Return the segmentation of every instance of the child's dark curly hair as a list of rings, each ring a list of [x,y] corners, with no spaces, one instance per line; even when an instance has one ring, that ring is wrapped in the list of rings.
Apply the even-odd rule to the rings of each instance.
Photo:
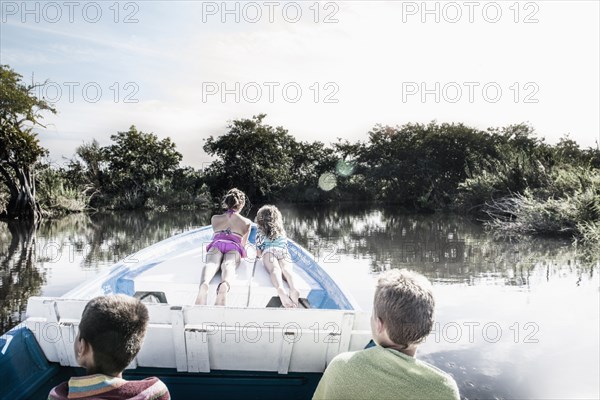
[[[222,207],[225,209],[235,209],[239,210],[244,206],[246,197],[245,193],[240,190],[236,188],[232,188],[225,194],[222,200]]]
[[[283,225],[282,215],[278,208],[272,205],[265,205],[258,210],[255,221],[260,229],[270,241],[278,237],[285,237],[286,235]]]

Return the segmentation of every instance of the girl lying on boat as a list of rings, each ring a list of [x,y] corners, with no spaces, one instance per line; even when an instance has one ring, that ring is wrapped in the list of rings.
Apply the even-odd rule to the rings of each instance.
[[[271,280],[276,289],[282,304],[285,308],[297,307],[299,300],[299,291],[295,288],[292,272],[291,258],[287,248],[287,238],[283,225],[282,216],[278,208],[272,205],[265,205],[259,209],[255,220],[258,227],[256,243],[258,257],[262,256],[264,265],[270,274]],[[289,296],[286,292],[283,286],[283,278],[287,281],[289,288]]]
[[[230,281],[234,278],[236,269],[242,258],[246,257],[245,249],[251,226],[251,221],[238,213],[245,205],[245,194],[240,190],[233,188],[226,193],[222,201],[222,205],[225,210],[223,214],[212,216],[211,223],[214,233],[213,240],[207,245],[207,257],[202,273],[201,281],[197,297],[196,304],[205,305],[207,301],[209,283],[220,268],[221,270],[221,282],[217,288],[216,305],[226,305],[226,298],[230,288]]]

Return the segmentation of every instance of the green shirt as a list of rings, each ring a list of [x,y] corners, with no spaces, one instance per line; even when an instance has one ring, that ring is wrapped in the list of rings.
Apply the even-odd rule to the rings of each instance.
[[[449,399],[456,400],[460,399],[456,383],[452,377],[436,367],[392,349],[376,346],[365,350],[340,354],[334,358],[328,366],[313,396],[313,400],[328,399],[420,399]]]

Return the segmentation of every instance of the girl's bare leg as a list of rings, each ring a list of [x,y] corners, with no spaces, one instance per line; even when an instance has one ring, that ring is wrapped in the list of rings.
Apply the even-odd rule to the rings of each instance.
[[[230,251],[224,255],[221,265],[221,282],[218,288],[217,292],[217,296],[215,305],[219,305],[226,306],[226,301],[227,293],[230,288],[230,282],[235,276],[235,271],[241,260],[239,252],[235,251]]]
[[[212,248],[207,255],[205,264],[203,269],[200,283],[199,290],[196,301],[196,304],[201,305],[206,305],[209,285],[210,282],[215,275],[219,268],[223,257],[223,255],[218,249]]]
[[[288,284],[289,288],[289,296],[293,303],[296,308],[299,302],[299,292],[295,286],[292,270],[293,265],[284,258],[278,260],[281,267],[282,273],[284,278]]]
[[[263,256],[263,263],[270,274],[271,280],[274,286],[277,290],[278,295],[281,300],[283,306],[287,308],[294,307],[294,304],[290,297],[287,294],[283,286],[282,273],[282,269],[279,260],[271,253],[265,253]]]

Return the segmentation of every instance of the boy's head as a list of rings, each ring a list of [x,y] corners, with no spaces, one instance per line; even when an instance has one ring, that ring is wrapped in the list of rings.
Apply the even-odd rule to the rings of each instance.
[[[120,374],[129,364],[140,350],[145,334],[149,317],[147,307],[140,300],[124,295],[113,295],[94,298],[87,304],[82,314],[78,336],[75,343],[75,350],[78,362],[87,369],[91,369],[96,373],[103,373],[109,375]]]
[[[374,297],[373,330],[375,341],[384,346],[394,345],[406,349],[423,341],[431,331],[433,324],[433,317],[435,304],[431,284],[424,276],[411,271],[394,269],[384,272],[379,278]],[[388,340],[393,343],[379,343]]]

